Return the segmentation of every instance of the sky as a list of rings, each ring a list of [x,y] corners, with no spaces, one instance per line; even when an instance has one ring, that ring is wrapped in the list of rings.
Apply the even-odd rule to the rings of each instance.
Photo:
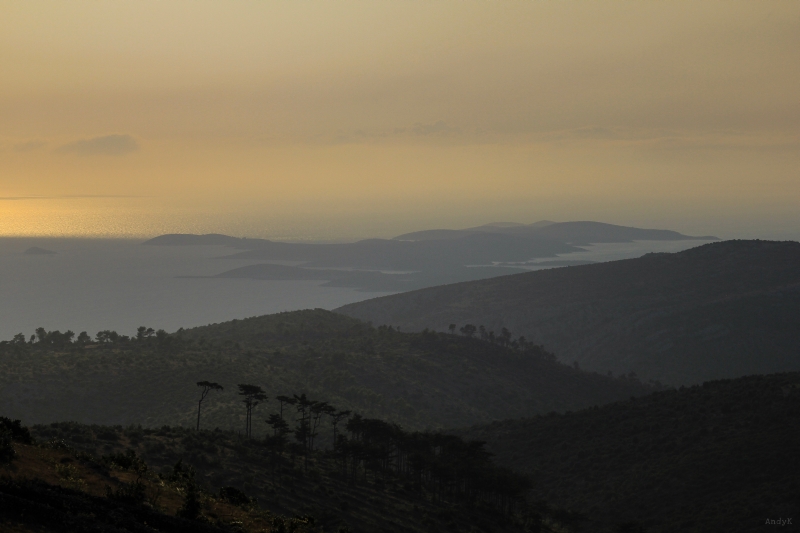
[[[800,4],[795,1],[492,1],[488,0],[250,1],[0,1],[0,236],[146,237],[174,231],[299,240],[334,240],[390,236],[431,227],[460,228],[496,221],[591,220],[722,236],[800,239]]]

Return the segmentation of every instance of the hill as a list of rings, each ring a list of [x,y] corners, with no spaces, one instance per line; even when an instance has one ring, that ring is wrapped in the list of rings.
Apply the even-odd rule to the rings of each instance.
[[[800,372],[709,382],[689,388],[672,390],[579,412],[500,422],[463,431],[464,437],[485,440],[498,463],[532,475],[536,481],[536,494],[561,507],[586,510],[595,524],[590,530],[605,531],[622,522],[637,522],[652,533],[695,532],[739,532],[764,531],[766,520],[795,517],[800,513],[800,459],[795,451],[800,440]]]
[[[400,453],[414,453],[413,469],[390,460],[378,467],[346,450],[358,448],[374,453],[367,436],[375,436],[371,432],[348,423],[350,438],[341,439],[341,452],[305,451],[302,446],[277,439],[244,439],[232,432],[188,430],[164,426],[158,430],[59,423],[31,428],[34,440],[27,429],[0,416],[0,529],[13,532],[118,533],[124,532],[225,533],[397,532],[402,533],[449,530],[523,533],[523,520],[556,523],[547,514],[557,514],[548,506],[538,505],[538,517],[526,515],[525,478],[493,465],[487,455],[475,452],[472,458],[460,452],[460,474],[469,482],[469,467],[483,476],[503,478],[506,486],[485,484],[479,492],[440,491],[426,479],[444,478],[440,472],[430,475],[437,464],[462,450],[480,451],[480,445],[468,444],[453,436],[413,435],[415,444],[431,438],[448,439],[436,458],[400,446]],[[414,483],[416,469],[425,474],[423,483]],[[493,494],[502,494],[506,501],[500,506]],[[348,460],[348,468],[342,471],[342,460]],[[374,426],[380,421],[359,420]],[[404,436],[395,431],[395,440]],[[12,436],[7,427],[17,430]]]
[[[443,333],[407,333],[388,328],[375,328],[352,318],[322,310],[309,310],[250,318],[176,332],[171,335],[141,328],[133,340],[110,331],[99,332],[93,340],[83,334],[73,341],[74,334],[37,330],[36,342],[30,343],[21,335],[0,344],[0,400],[7,415],[34,423],[70,420],[88,423],[195,426],[199,380],[220,382],[226,389],[210,398],[203,411],[203,426],[243,430],[245,410],[235,388],[240,383],[262,386],[272,399],[258,406],[255,430],[260,435],[267,430],[263,420],[279,407],[274,397],[301,391],[337,407],[396,422],[410,429],[453,427],[600,404],[650,392],[654,389],[629,378],[614,379],[586,372],[558,363],[542,348],[517,339],[504,345]]]
[[[388,239],[368,239],[347,243],[312,244],[238,238],[215,234],[202,235],[172,234],[159,236],[142,243],[151,246],[219,245],[242,251],[224,257],[228,259],[262,262],[223,272],[216,277],[280,280],[321,280],[330,286],[351,287],[361,290],[394,292],[507,275],[530,269],[550,268],[558,265],[540,260],[585,251],[580,246],[592,243],[617,243],[638,240],[673,241],[703,239],[712,240],[716,237],[691,237],[673,231],[643,229],[593,222],[577,222],[557,223],[541,221],[533,224],[496,223],[460,230],[437,229],[411,233]],[[555,261],[566,260],[562,256]]]
[[[232,237],[220,234],[206,234],[202,235],[188,234],[164,234],[146,241],[142,244],[157,246],[205,246],[209,245],[226,246],[242,248],[257,246],[262,243],[269,242],[261,239],[255,239],[251,240]]]
[[[712,236],[690,236],[669,230],[645,229],[588,221],[579,221],[558,223],[549,221],[540,221],[529,225],[506,223],[497,223],[459,230],[426,230],[404,234],[396,237],[396,240],[418,241],[427,240],[456,239],[480,233],[492,233],[539,239],[560,241],[574,245],[583,245],[599,243],[618,243],[639,240],[718,240]]]
[[[699,383],[705,380],[800,369],[800,242],[726,241],[701,246],[677,253],[646,254],[642,258],[547,270],[430,288],[369,300],[344,306],[335,311],[377,324],[389,324],[407,331],[428,328],[444,331],[451,323],[481,325],[496,332],[504,327],[554,351],[563,362],[577,361],[582,368],[603,372],[628,373],[674,385]]]
[[[159,531],[173,533],[227,533],[256,531],[274,519],[276,523],[285,523],[291,520],[261,512],[249,512],[221,498],[204,495],[205,516],[200,520],[177,516],[185,503],[185,487],[166,476],[160,477],[139,462],[139,473],[130,468],[122,468],[109,456],[102,460],[76,451],[61,441],[52,441],[38,445],[32,441],[12,442],[7,439],[0,444],[6,453],[0,462],[0,529],[5,532],[21,533],[26,532],[110,533]],[[142,490],[129,490],[140,486]]]

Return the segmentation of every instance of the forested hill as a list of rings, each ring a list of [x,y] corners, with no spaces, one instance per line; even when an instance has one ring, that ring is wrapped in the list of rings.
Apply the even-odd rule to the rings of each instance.
[[[323,310],[309,310],[237,320],[168,334],[141,328],[136,339],[102,331],[93,339],[83,334],[74,343],[68,334],[39,330],[33,344],[20,335],[13,341],[0,343],[0,398],[6,415],[33,423],[72,420],[88,423],[195,426],[198,395],[197,381],[213,381],[225,388],[211,395],[204,405],[203,427],[244,430],[245,409],[236,389],[239,383],[263,387],[269,399],[256,406],[253,429],[258,436],[267,430],[264,420],[279,409],[275,396],[299,393],[371,417],[394,421],[409,429],[453,427],[603,404],[654,390],[630,378],[609,378],[557,363],[544,349],[517,338],[498,339],[495,343],[444,333],[407,333],[384,327],[375,328],[357,320]]]
[[[467,430],[462,436],[488,441],[488,449],[496,454],[496,462],[535,476],[538,495],[559,506],[586,510],[598,524],[594,531],[603,531],[602,525],[637,522],[652,533],[684,531],[725,532],[764,531],[766,520],[800,516],[800,457],[797,453],[800,436],[800,372],[704,383],[700,386],[666,391],[581,412],[496,423]]]
[[[546,346],[566,362],[578,361],[582,367],[601,372],[628,373],[674,385],[699,383],[705,380],[800,369],[800,242],[726,241],[701,246],[677,253],[646,254],[642,258],[533,272],[425,289],[347,305],[336,311],[350,316],[411,331],[428,327],[443,331],[452,323],[482,325],[496,332],[504,327]]]

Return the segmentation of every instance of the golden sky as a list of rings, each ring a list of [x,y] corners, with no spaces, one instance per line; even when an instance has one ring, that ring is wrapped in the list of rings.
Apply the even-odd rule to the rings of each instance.
[[[225,1],[0,1],[0,235],[140,236],[186,231],[282,238],[328,239],[386,236],[432,227],[461,227],[495,221],[594,220],[725,236],[800,236],[800,71],[800,1],[569,1],[565,0]]]

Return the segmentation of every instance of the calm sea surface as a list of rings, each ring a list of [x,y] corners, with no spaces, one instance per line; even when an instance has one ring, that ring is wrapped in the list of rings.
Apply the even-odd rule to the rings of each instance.
[[[251,316],[308,308],[332,309],[353,302],[388,294],[322,286],[319,281],[273,281],[229,279],[183,278],[179,276],[208,276],[256,262],[220,258],[236,251],[229,248],[204,246],[171,247],[141,246],[141,241],[117,240],[2,238],[0,242],[0,340],[9,340],[16,332],[30,336],[39,325],[49,330],[88,331],[92,336],[99,330],[109,329],[132,336],[140,325],[168,331]],[[586,252],[566,255],[562,258],[603,261],[639,256],[649,251],[677,251],[702,244],[696,241],[646,242],[591,246]],[[25,250],[34,246],[57,252],[51,255],[26,255]]]
[[[218,259],[235,251],[228,248],[203,246],[177,247],[142,246],[139,241],[111,240],[38,239],[0,239],[0,340],[7,340],[20,331],[30,337],[35,328],[96,332],[106,328],[131,336],[140,325],[172,331],[176,329],[283,311],[310,308],[330,309],[386,293],[366,293],[348,289],[324,287],[317,281],[260,281],[256,280],[184,278],[178,276],[208,276],[254,262]],[[58,253],[53,255],[27,255],[22,252],[35,245]]]

